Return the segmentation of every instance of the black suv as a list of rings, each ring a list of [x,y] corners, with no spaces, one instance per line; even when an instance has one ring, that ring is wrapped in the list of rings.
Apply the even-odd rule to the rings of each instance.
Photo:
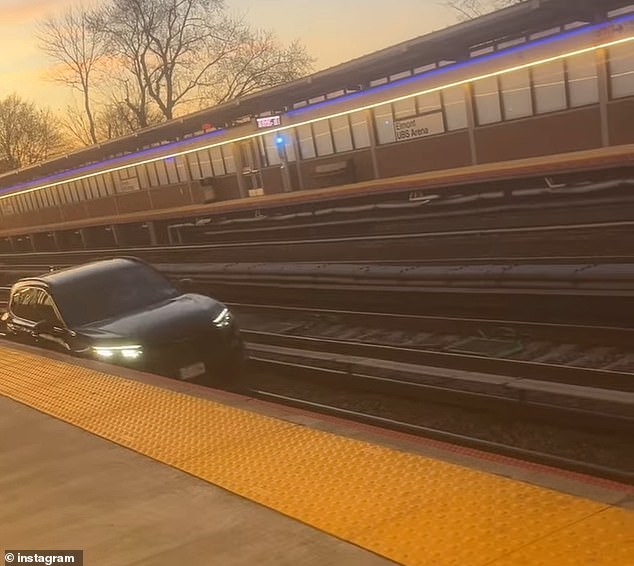
[[[116,258],[91,263],[45,274],[39,277],[22,279],[13,285],[7,310],[0,318],[0,330],[12,337],[48,345],[77,355],[164,374],[179,379],[218,383],[229,383],[238,377],[243,367],[245,355],[240,333],[228,308],[214,299],[202,295],[181,292],[151,266],[135,258]]]

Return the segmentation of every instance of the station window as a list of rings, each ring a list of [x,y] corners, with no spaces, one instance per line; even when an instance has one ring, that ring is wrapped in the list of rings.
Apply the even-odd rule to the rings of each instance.
[[[83,183],[84,190],[88,196],[88,199],[93,199],[98,198],[98,193],[97,191],[93,191],[93,186],[90,181],[91,181],[91,178],[86,178],[82,180],[82,185]]]
[[[53,193],[50,189],[46,189],[42,191],[44,199],[48,202],[48,206],[51,207],[55,207],[57,203],[56,202],[54,198]]]
[[[96,183],[98,187],[99,193],[101,197],[105,197],[109,195],[108,194],[103,175],[97,175],[95,178]]]
[[[71,194],[73,198],[73,202],[79,202],[85,200],[84,195],[80,192],[80,188],[74,180],[69,183],[71,191]]]
[[[416,97],[417,110],[417,114],[423,114],[441,110],[442,105],[440,92],[433,92],[431,93],[423,94]]]
[[[352,133],[355,149],[370,147],[371,143],[370,134],[366,117],[367,115],[365,111],[360,111],[350,114],[350,120]]]
[[[403,100],[397,101],[393,103],[394,116],[396,120],[416,115],[416,103],[415,98],[411,97]]]
[[[377,136],[377,140],[379,145],[390,143],[395,141],[394,122],[391,104],[384,104],[374,109],[374,114]]]
[[[98,193],[93,193],[92,185],[90,184],[90,180],[89,178],[85,178],[81,180],[82,186],[86,195],[88,200],[91,200],[98,197]]]
[[[504,113],[505,119],[514,119],[533,115],[531,92],[530,74],[528,68],[501,75],[501,84]]]
[[[7,198],[0,200],[0,209],[4,215],[11,215],[15,213],[15,211],[13,203],[13,197],[9,197],[11,198]]]
[[[17,202],[20,213],[27,213],[28,211],[28,207],[27,207],[25,198],[23,194],[18,194],[16,197]]]
[[[231,174],[236,172],[236,168],[235,163],[233,152],[233,144],[226,144],[228,145],[221,146],[222,154],[224,158],[225,170],[227,174]]]
[[[264,145],[264,149],[267,163],[271,166],[280,164],[280,159],[277,147],[276,141],[277,134],[267,134],[261,138]]]
[[[330,119],[333,136],[335,149],[336,152],[343,152],[350,151],[354,149],[348,114],[337,117]]]
[[[416,67],[413,71],[414,74],[420,74],[433,70],[437,68],[437,64],[435,63],[431,63],[420,67]]]
[[[73,181],[69,182],[67,182],[66,185],[68,187],[69,203],[76,203],[80,201],[80,199]]]
[[[149,181],[147,175],[146,168],[142,165],[135,167],[137,177],[139,181],[139,184],[142,189],[150,189]]]
[[[566,60],[568,78],[570,102],[570,107],[576,107],[598,103],[599,101],[599,93],[597,69],[596,54],[592,52],[574,56]]]
[[[561,27],[554,27],[546,30],[541,31],[531,34],[529,37],[530,40],[535,40],[540,39],[561,33]]]
[[[316,155],[311,125],[307,123],[306,125],[300,126],[296,128],[299,143],[301,158],[306,159],[314,158]]]
[[[536,66],[532,70],[532,77],[534,86],[536,113],[540,114],[562,110],[567,108],[567,104],[565,82],[565,72],[563,60],[558,60]]]
[[[27,197],[30,197],[32,209],[33,210],[35,211],[39,209],[44,208],[44,204],[41,199],[41,194],[40,196],[39,191],[32,191],[34,192],[27,193]]]
[[[51,206],[55,206],[59,204],[57,192],[58,187],[53,187],[55,188],[51,188],[45,189],[45,191],[48,195],[49,201],[51,204]]]
[[[148,182],[150,188],[158,186],[158,179],[154,163],[147,163],[139,167],[144,169]]]
[[[201,172],[200,165],[197,156],[199,152],[191,153],[186,156],[192,176],[193,180],[200,179],[205,176]],[[207,156],[207,163],[209,163],[209,159]]]
[[[68,204],[71,202],[70,198],[66,184],[62,184],[57,187],[58,195],[59,193],[60,203],[63,205]]]
[[[214,176],[214,172],[211,163],[211,158],[208,150],[202,150],[197,152],[197,155],[200,166],[201,178],[209,178]]]
[[[75,181],[71,181],[68,183],[69,185],[71,196],[71,198],[73,202],[80,202],[84,199],[82,194],[80,193],[79,188]]]
[[[171,158],[166,158],[162,160],[165,166],[168,178],[169,184],[178,184],[179,180],[174,157],[169,157]]]
[[[389,82],[394,82],[411,76],[412,72],[410,71],[405,71],[398,73],[389,77]]]
[[[91,190],[93,200],[94,199],[96,199],[100,197],[99,189],[97,185],[96,178],[94,177],[88,177],[87,180]]]
[[[29,212],[34,210],[38,207],[35,206],[34,199],[34,194],[32,193],[27,193],[23,195],[22,196],[22,197],[24,201],[26,209]]]
[[[153,163],[155,167],[157,175],[158,181],[159,186],[164,186],[169,184],[168,176],[164,161],[160,160]]]
[[[487,78],[479,80],[474,83],[474,91],[477,120],[479,125],[491,124],[502,120],[500,101],[500,96],[498,88],[498,82],[496,77]]]
[[[442,91],[442,95],[445,111],[446,126],[449,131],[467,128],[468,124],[466,103],[464,87],[460,86],[456,86]]]
[[[185,161],[185,156],[180,156],[175,157],[176,166],[180,182],[187,182],[189,179],[187,168]]]
[[[316,149],[318,157],[332,154],[334,151],[331,132],[328,120],[320,120],[313,123],[313,129]]]
[[[42,208],[46,208],[50,207],[50,205],[48,201],[48,199],[44,191],[40,190],[34,192],[34,196],[35,195],[38,202]]]
[[[290,163],[296,161],[295,143],[295,139],[292,130],[282,132],[282,136],[286,139],[286,149],[287,159]]]
[[[634,95],[634,49],[630,43],[616,46],[609,49],[609,60],[611,84],[611,92],[612,98],[619,98]]]
[[[79,191],[82,197],[82,200],[91,200],[92,198],[91,192],[87,183],[87,179],[81,179],[77,181],[76,181],[78,188]]]
[[[221,176],[226,174],[224,162],[221,149],[219,146],[210,148],[209,152],[213,169],[214,176]]]

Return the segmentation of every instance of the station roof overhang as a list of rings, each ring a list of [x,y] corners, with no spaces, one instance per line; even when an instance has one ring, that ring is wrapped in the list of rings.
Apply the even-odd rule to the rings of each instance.
[[[205,124],[222,127],[242,118],[270,112],[285,111],[301,100],[307,100],[343,89],[358,89],[381,77],[385,77],[440,61],[458,61],[467,59],[474,48],[578,21],[591,23],[604,20],[609,12],[630,4],[629,0],[574,0],[526,0],[519,4],[409,40],[315,73],[303,78],[206,109],[139,131],[127,136],[92,146],[30,167],[0,175],[0,187],[6,187],[42,176],[100,161],[106,157],[131,153],[162,141],[174,141],[202,130]]]

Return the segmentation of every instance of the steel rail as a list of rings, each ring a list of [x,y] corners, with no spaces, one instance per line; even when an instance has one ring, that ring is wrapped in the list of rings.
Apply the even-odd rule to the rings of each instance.
[[[110,255],[119,253],[123,250],[141,252],[182,251],[190,251],[211,250],[224,248],[282,246],[309,244],[344,244],[354,242],[393,241],[406,240],[414,238],[435,238],[440,237],[497,235],[558,232],[587,229],[626,228],[634,226],[634,220],[621,221],[523,227],[434,231],[398,234],[389,234],[340,237],[325,237],[263,241],[214,243],[161,246],[145,246],[130,248],[102,248],[91,250],[48,251],[34,252],[20,252],[19,257],[24,258],[38,257],[73,256],[94,253],[101,255]],[[0,261],[14,257],[19,254],[0,254]]]
[[[504,337],[509,339],[524,337],[530,333],[544,337],[569,338],[573,336],[580,336],[584,343],[619,345],[631,346],[634,341],[634,327],[579,324],[571,324],[471,317],[437,316],[370,311],[358,311],[339,309],[313,308],[280,305],[243,303],[227,301],[225,304],[240,313],[241,310],[269,313],[298,314],[312,317],[316,315],[323,317],[339,317],[360,320],[367,323],[379,323],[384,328],[415,328],[422,331],[432,328],[437,332],[455,332],[461,330],[468,330],[480,332],[487,328],[510,330],[518,331],[516,335]]]
[[[612,481],[625,484],[629,486],[634,484],[634,475],[631,471],[608,467],[563,457],[548,453],[523,448],[439,429],[415,424],[325,404],[283,395],[258,389],[250,389],[249,393],[258,398],[299,408],[306,409],[382,428],[433,439],[443,442],[464,446],[485,452],[490,452],[513,458]]]
[[[519,378],[530,379],[588,387],[588,386],[627,392],[634,392],[634,374],[630,373],[583,368],[529,361],[504,359],[457,353],[366,343],[356,341],[300,336],[291,336],[283,334],[243,329],[242,333],[249,342],[260,344],[302,349],[308,351],[326,352],[339,355],[381,360],[474,372]]]

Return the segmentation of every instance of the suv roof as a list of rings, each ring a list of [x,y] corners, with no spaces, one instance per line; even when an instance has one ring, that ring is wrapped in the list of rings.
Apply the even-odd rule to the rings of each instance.
[[[39,276],[20,279],[17,283],[37,283],[53,289],[63,285],[69,281],[86,278],[90,278],[96,275],[104,275],[129,268],[133,265],[141,265],[147,267],[151,267],[146,263],[138,258],[130,257],[121,257],[101,260],[100,260],[43,274]]]

